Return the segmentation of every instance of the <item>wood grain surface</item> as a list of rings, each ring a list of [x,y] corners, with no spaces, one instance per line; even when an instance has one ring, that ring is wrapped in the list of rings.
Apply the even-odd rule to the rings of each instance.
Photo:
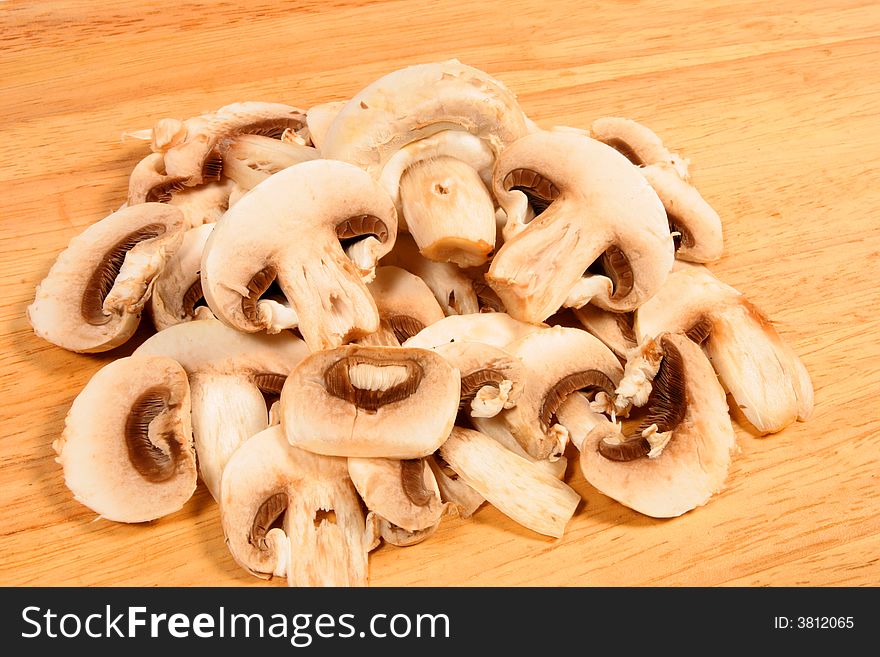
[[[814,417],[770,437],[756,438],[735,417],[741,453],[735,458],[726,489],[705,507],[667,522],[643,517],[598,493],[571,464],[566,478],[584,498],[563,540],[548,540],[521,528],[490,507],[468,521],[446,521],[432,539],[409,549],[382,547],[370,557],[373,585],[870,585],[880,582],[880,412],[880,317],[880,65],[880,7],[874,0],[811,2],[747,0],[730,4],[670,1],[602,3],[507,0],[499,3],[386,1],[272,2],[163,3],[11,2],[0,3],[0,273],[2,277],[0,363],[0,585],[265,585],[236,566],[225,548],[216,506],[202,485],[182,511],[153,523],[132,527],[101,520],[71,497],[51,449],[71,402],[93,373],[110,360],[129,353],[150,333],[144,326],[126,346],[98,357],[71,354],[36,338],[24,317],[36,285],[71,238],[124,201],[128,174],[145,152],[143,143],[120,141],[122,131],[150,127],[158,117],[185,117],[238,100],[275,100],[303,107],[349,96],[377,77],[405,65],[454,57],[494,74],[516,92],[526,112],[542,125],[588,126],[596,117],[612,114],[640,119],[691,160],[695,184],[725,221],[725,257],[711,268],[767,312],[809,368],[817,392]]]

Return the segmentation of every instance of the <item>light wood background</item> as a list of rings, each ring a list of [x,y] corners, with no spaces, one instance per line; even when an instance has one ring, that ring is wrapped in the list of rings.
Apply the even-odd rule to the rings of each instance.
[[[815,416],[774,436],[759,439],[738,427],[740,448],[725,491],[699,510],[666,522],[643,517],[597,493],[572,466],[567,478],[585,499],[562,540],[547,540],[520,528],[489,507],[470,521],[447,521],[432,539],[409,549],[382,548],[370,558],[373,585],[871,585],[880,582],[879,372],[880,237],[880,6],[874,1],[687,3],[674,1],[602,3],[508,0],[504,2],[316,1],[257,3],[164,3],[5,2],[0,5],[0,255],[2,338],[0,345],[0,585],[261,585],[234,564],[224,545],[216,507],[202,486],[181,512],[148,525],[124,526],[101,520],[71,498],[51,448],[71,401],[94,372],[114,357],[128,354],[148,333],[113,353],[89,357],[66,352],[34,337],[23,315],[36,286],[70,238],[124,201],[128,174],[145,150],[141,143],[120,141],[122,131],[148,127],[161,116],[185,117],[238,100],[275,100],[301,106],[348,97],[372,79],[407,64],[455,57],[492,73],[516,91],[526,112],[541,124],[587,127],[595,117],[612,114],[640,119],[691,160],[695,183],[724,219],[727,254],[713,269],[764,309],[806,362],[816,388]]]

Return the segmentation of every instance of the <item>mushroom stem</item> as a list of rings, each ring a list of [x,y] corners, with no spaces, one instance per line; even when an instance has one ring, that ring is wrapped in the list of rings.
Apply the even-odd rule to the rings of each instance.
[[[212,496],[219,500],[221,475],[226,464],[232,455],[241,444],[268,426],[268,413],[263,396],[255,385],[242,375],[220,375],[210,372],[198,372],[190,375],[190,383],[192,399],[192,424],[201,477]]]
[[[451,157],[439,157],[418,162],[405,171],[400,182],[401,205],[408,229],[418,245],[421,254],[431,260],[454,263],[461,267],[473,267],[485,263],[495,245],[495,216],[494,205],[486,187],[475,170],[466,163]]]
[[[488,436],[516,455],[533,463],[555,478],[561,480],[564,476],[568,462],[567,458],[563,456],[553,459],[548,458],[536,459],[525,451],[500,418],[486,418],[473,416],[472,421],[475,428],[482,433]]]
[[[440,456],[439,452],[425,458],[434,474],[443,502],[453,505],[457,510],[460,517],[464,519],[470,518],[486,500],[482,496],[459,477]]]

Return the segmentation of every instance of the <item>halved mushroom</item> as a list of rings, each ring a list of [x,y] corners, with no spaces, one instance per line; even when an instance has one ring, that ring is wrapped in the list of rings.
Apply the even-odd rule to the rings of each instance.
[[[424,459],[397,460],[376,458],[348,458],[349,474],[357,490],[374,519],[368,518],[368,524],[375,521],[378,534],[393,544],[403,546],[412,545],[428,537],[438,525],[445,509],[434,474]]]
[[[396,266],[406,270],[422,279],[431,290],[446,315],[465,315],[479,312],[480,308],[472,280],[458,267],[450,263],[432,261],[422,256],[411,236],[404,234],[399,234],[392,251],[383,258],[382,264]]]
[[[345,459],[316,455],[290,446],[279,426],[273,426],[252,437],[233,454],[223,472],[219,502],[221,521],[228,548],[238,564],[257,577],[287,576],[289,586],[364,586],[367,582],[367,547],[365,543],[365,522],[358,495],[348,476]]]
[[[604,117],[594,121],[590,129],[590,137],[608,145],[624,155],[631,163],[637,166],[659,164],[672,168],[680,179],[687,181],[689,177],[688,170],[689,161],[678,154],[670,152],[655,133],[645,126],[630,119],[618,117]]]
[[[227,327],[215,319],[187,322],[166,328],[148,339],[135,351],[135,355],[161,355],[173,358],[181,364],[188,375],[192,394],[192,423],[201,476],[211,494],[218,500],[220,489],[220,479],[224,466],[238,446],[255,434],[269,426],[267,405],[263,395],[279,395],[287,375],[309,353],[305,343],[289,332],[271,336],[244,334]]]
[[[456,472],[443,459],[438,450],[434,455],[426,457],[426,461],[434,473],[441,496],[442,501],[451,504],[457,511],[459,516],[464,519],[470,518],[486,500],[483,496],[462,480]]]
[[[210,319],[214,316],[204,302],[201,285],[200,266],[204,246],[215,224],[204,224],[185,232],[181,246],[177,251],[166,263],[161,274],[157,277],[149,303],[149,308],[153,323],[158,331],[183,322],[198,319]]]
[[[320,158],[319,152],[315,148],[260,135],[242,135],[235,138],[221,142],[218,149],[222,156],[224,175],[235,182],[242,191],[248,191],[267,178],[281,170],[295,164]]]
[[[616,313],[604,310],[592,305],[588,305],[574,310],[575,317],[587,331],[598,338],[616,354],[620,359],[625,360],[628,352],[637,345],[638,341],[634,329],[635,313]]]
[[[643,361],[650,367],[629,367],[619,389],[639,389],[648,392],[639,400],[646,408],[639,425],[630,435],[624,436],[617,426],[592,411],[588,400],[574,395],[559,409],[559,419],[570,431],[581,452],[581,467],[586,480],[605,494],[639,512],[654,517],[675,517],[707,502],[723,485],[736,444],[723,389],[717,380],[710,364],[698,346],[681,334],[663,334],[632,352],[632,359]]]
[[[152,132],[152,151],[164,154],[164,162],[166,174],[183,180],[187,186],[199,185],[206,180],[206,170],[217,174],[222,166],[220,158],[215,149],[221,140],[247,134],[279,138],[286,129],[300,129],[305,126],[305,113],[298,108],[276,103],[252,102],[241,102],[222,107],[215,112],[201,115],[182,121],[175,119],[161,119],[155,125]]]
[[[516,455],[492,439],[476,431],[455,427],[450,436],[440,449],[441,456],[464,481],[503,513],[518,523],[541,534],[559,538],[581,499],[575,491],[531,462]]]
[[[344,100],[338,100],[321,103],[313,106],[308,109],[306,113],[306,118],[307,126],[311,142],[313,146],[319,149],[322,147],[328,131],[333,121],[348,101]]]
[[[432,350],[349,345],[311,354],[289,376],[282,392],[281,403],[282,423],[291,444],[317,453],[351,457],[379,457],[397,459],[419,458],[434,452],[449,434],[458,410],[460,382],[459,372]]]
[[[497,313],[481,313],[449,316],[427,327],[405,342],[404,346],[413,348],[432,349],[444,344],[456,342],[474,342],[504,349],[510,344],[547,326],[543,324],[531,324],[514,319],[505,313]]]
[[[702,345],[721,381],[751,424],[763,434],[777,432],[796,419],[806,420],[813,410],[813,389],[808,372],[792,349],[779,335],[768,318],[738,291],[717,279],[705,267],[694,265],[681,265],[670,276],[660,291],[637,312],[635,327],[637,335],[651,337],[666,331],[683,333]]]
[[[350,100],[331,124],[322,147],[323,156],[357,164],[382,181],[396,202],[399,188],[402,212],[422,254],[429,258],[469,266],[485,262],[494,246],[495,231],[493,203],[476,169],[489,169],[492,160],[504,147],[529,131],[526,119],[513,94],[501,83],[480,70],[451,61],[417,65],[390,73],[369,85]],[[391,159],[401,151],[406,152],[392,164]],[[424,145],[415,145],[420,140],[430,141]],[[423,166],[421,160],[432,160]]]
[[[504,231],[506,241],[495,256],[486,278],[512,316],[525,321],[542,321],[562,307],[581,307],[589,303],[618,312],[632,311],[657,291],[671,268],[674,260],[673,242],[662,203],[646,181],[623,156],[604,144],[574,132],[544,132],[530,133],[507,148],[497,160],[494,177],[494,189],[499,202],[509,216]],[[529,222],[526,214],[529,201],[538,216]]]
[[[444,314],[429,288],[419,277],[400,268],[391,266],[381,266],[376,268],[376,276],[367,286],[376,303],[380,319],[380,328],[378,332],[360,339],[359,344],[381,346],[399,346],[408,339],[426,327],[442,319]]]
[[[193,448],[190,421],[190,392],[185,371],[173,359],[154,356],[132,356],[111,362],[98,371],[75,399],[66,417],[64,431],[53,447],[64,470],[65,482],[78,501],[109,520],[132,523],[149,521],[178,511],[192,495],[196,486],[196,456]]]
[[[63,348],[79,352],[97,352],[109,350],[127,341],[137,328],[143,307],[152,292],[153,284],[165,264],[183,241],[184,218],[179,210],[160,203],[146,203],[123,208],[87,228],[72,240],[66,250],[59,255],[46,277],[37,287],[34,301],[27,309],[28,319],[37,335]]]
[[[580,390],[611,395],[623,373],[617,358],[602,342],[588,333],[579,329],[556,326],[538,330],[508,345],[507,351],[521,360],[526,371],[524,390],[515,407],[503,411],[490,420],[480,420],[481,424],[498,424],[505,428],[531,457],[538,460],[560,458],[568,441],[568,431],[558,422],[557,413],[559,407],[571,393]]]
[[[379,320],[376,306],[364,283],[372,277],[377,260],[393,247],[397,228],[396,213],[388,196],[365,172],[349,164],[327,160],[315,160],[288,167],[259,184],[232,207],[214,230],[205,247],[201,269],[203,292],[210,308],[219,319],[240,331],[256,332],[276,324],[274,306],[259,299],[276,279],[296,316],[300,332],[312,350],[334,347],[378,330]]]

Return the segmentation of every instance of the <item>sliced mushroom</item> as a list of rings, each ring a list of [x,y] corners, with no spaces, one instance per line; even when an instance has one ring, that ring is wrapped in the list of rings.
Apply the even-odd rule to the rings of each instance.
[[[330,101],[313,106],[308,109],[306,115],[306,121],[311,141],[314,147],[320,149],[324,142],[327,133],[333,121],[348,101],[344,100],[339,100],[335,101]]]
[[[305,124],[305,113],[301,110],[284,104],[256,102],[242,102],[224,106],[215,112],[201,115],[182,121],[175,119],[162,119],[154,126],[152,134],[152,151],[164,154],[164,162],[167,175],[182,179],[188,187],[200,184],[213,173],[218,173],[222,162],[215,149],[221,140],[247,134],[268,136],[278,138],[288,129],[301,129]]]
[[[802,363],[791,347],[783,341],[768,318],[738,291],[715,278],[705,267],[681,265],[673,272],[661,290],[636,313],[636,335],[652,337],[666,331],[684,333],[702,345],[720,379],[748,420],[761,433],[775,433],[797,419],[804,420],[811,415],[813,407],[813,390],[809,375]]]
[[[489,418],[473,417],[471,421],[474,429],[491,438],[516,455],[531,462],[541,469],[557,479],[563,480],[568,466],[568,459],[563,455],[554,454],[544,458],[536,458],[531,455],[521,446],[504,421],[495,416]]]
[[[434,534],[439,526],[440,520],[423,530],[409,531],[397,526],[373,512],[368,512],[366,520],[366,542],[370,551],[379,546],[381,540],[399,547],[408,547],[422,542]]]
[[[167,203],[183,211],[187,227],[192,228],[211,223],[216,223],[234,203],[233,194],[236,189],[235,183],[226,177],[221,179],[193,187],[188,187],[180,191],[174,192]]]
[[[588,305],[574,310],[575,317],[587,331],[598,338],[607,346],[621,359],[625,360],[627,353],[639,343],[634,330],[635,313],[616,313],[604,310],[592,305]]]
[[[169,358],[153,356],[132,356],[111,362],[98,371],[75,399],[67,416],[63,433],[52,445],[64,470],[65,482],[78,501],[109,520],[132,523],[149,521],[178,511],[192,495],[196,486],[196,463],[190,423],[190,392],[185,372],[178,363]]]
[[[157,277],[149,303],[149,309],[155,328],[160,331],[171,326],[196,319],[210,319],[214,316],[204,302],[201,285],[200,272],[200,264],[204,246],[215,224],[204,224],[185,232],[181,246],[177,251],[166,263],[161,274]]]
[[[431,469],[423,459],[398,460],[375,458],[348,458],[349,476],[368,509],[395,527],[410,533],[421,532],[437,525],[444,511],[437,482]]]
[[[446,315],[465,315],[479,312],[480,308],[472,281],[463,271],[453,264],[433,261],[422,256],[411,236],[404,234],[400,234],[391,252],[383,258],[382,264],[400,267],[421,278],[431,290]]]
[[[229,551],[239,565],[258,577],[287,576],[289,586],[364,586],[367,582],[367,547],[365,543],[365,522],[356,491],[348,476],[345,459],[316,455],[288,445],[280,426],[273,426],[252,437],[233,454],[223,472],[220,501],[221,522]]]
[[[474,342],[504,349],[510,344],[547,326],[527,323],[514,319],[505,313],[483,313],[449,316],[427,327],[404,343],[406,347],[432,349],[444,344],[455,342]]]
[[[497,160],[494,177],[495,194],[508,216],[504,231],[506,241],[494,258],[486,278],[513,317],[532,322],[544,320],[561,307],[581,307],[589,303],[618,312],[632,311],[655,293],[673,265],[674,251],[665,212],[655,192],[624,157],[606,145],[577,133],[548,131],[529,134],[508,147]],[[529,223],[526,218],[527,200],[538,215]]]
[[[463,481],[442,457],[438,451],[433,455],[425,458],[434,473],[441,496],[443,502],[451,504],[457,511],[460,517],[466,519],[472,516],[485,501],[484,497]]]
[[[180,363],[188,374],[192,393],[192,423],[201,476],[211,494],[217,499],[220,492],[220,479],[224,466],[238,446],[255,434],[269,426],[267,406],[264,395],[279,395],[287,375],[309,352],[303,341],[288,332],[272,336],[244,334],[234,330],[213,319],[183,323],[166,328],[145,341],[136,351],[135,355],[161,355],[173,358]]]
[[[559,411],[560,419],[572,432],[573,441],[580,443],[582,470],[587,481],[605,494],[639,512],[654,517],[675,517],[705,503],[722,488],[736,444],[723,389],[717,380],[710,364],[698,346],[681,334],[662,334],[633,353],[636,358],[648,358],[654,363],[653,374],[635,368],[623,378],[621,388],[630,387],[628,377],[636,375],[635,387],[647,387],[650,392],[643,401],[645,408],[640,425],[627,437],[613,425],[593,414],[586,399],[578,397],[570,399]]]
[[[458,410],[460,382],[459,372],[432,350],[349,345],[311,354],[289,376],[282,393],[282,424],[292,445],[318,453],[351,457],[377,457],[397,459],[419,458],[434,452],[449,434]]]
[[[455,427],[450,436],[439,450],[442,457],[464,481],[503,513],[518,523],[541,534],[559,538],[581,499],[575,491],[531,462],[516,455],[492,439],[476,431]]]
[[[420,278],[400,268],[391,266],[381,266],[376,268],[376,276],[367,286],[376,303],[380,319],[380,328],[378,332],[359,340],[360,344],[380,346],[398,346],[426,327],[442,319],[444,314],[429,288]]]
[[[637,166],[658,164],[668,166],[674,170],[680,179],[687,181],[689,177],[688,170],[689,161],[668,150],[657,135],[647,127],[632,120],[619,117],[603,117],[593,122],[590,131],[592,138],[605,143],[624,155],[631,163]]]
[[[71,241],[67,249],[59,255],[46,277],[37,287],[34,301],[27,309],[28,319],[37,335],[63,348],[79,352],[97,352],[109,350],[127,341],[137,328],[143,307],[152,292],[153,284],[165,264],[182,242],[184,218],[179,210],[160,203],[146,203],[131,207],[125,207],[89,227]]]
[[[620,364],[612,352],[595,337],[579,329],[556,326],[538,330],[509,345],[506,350],[523,362],[526,372],[524,390],[515,407],[502,411],[493,421],[499,422],[531,457],[538,460],[549,459],[554,460],[562,455],[568,440],[568,431],[559,422],[556,414],[560,405],[573,392],[581,390],[611,395],[623,373]]]
[[[209,306],[218,318],[240,331],[257,332],[278,323],[273,319],[275,307],[259,299],[276,279],[297,318],[299,330],[312,351],[332,347],[377,331],[380,323],[376,306],[364,283],[372,277],[377,260],[393,247],[397,228],[395,210],[386,193],[366,173],[347,163],[316,159],[291,166],[270,177],[239,200],[216,227],[206,245],[201,268],[203,290]]]
[[[283,169],[298,163],[317,159],[321,156],[315,148],[260,135],[241,135],[225,143],[221,142],[219,149],[222,155],[224,175],[235,182],[241,191],[248,191],[270,176]]]

